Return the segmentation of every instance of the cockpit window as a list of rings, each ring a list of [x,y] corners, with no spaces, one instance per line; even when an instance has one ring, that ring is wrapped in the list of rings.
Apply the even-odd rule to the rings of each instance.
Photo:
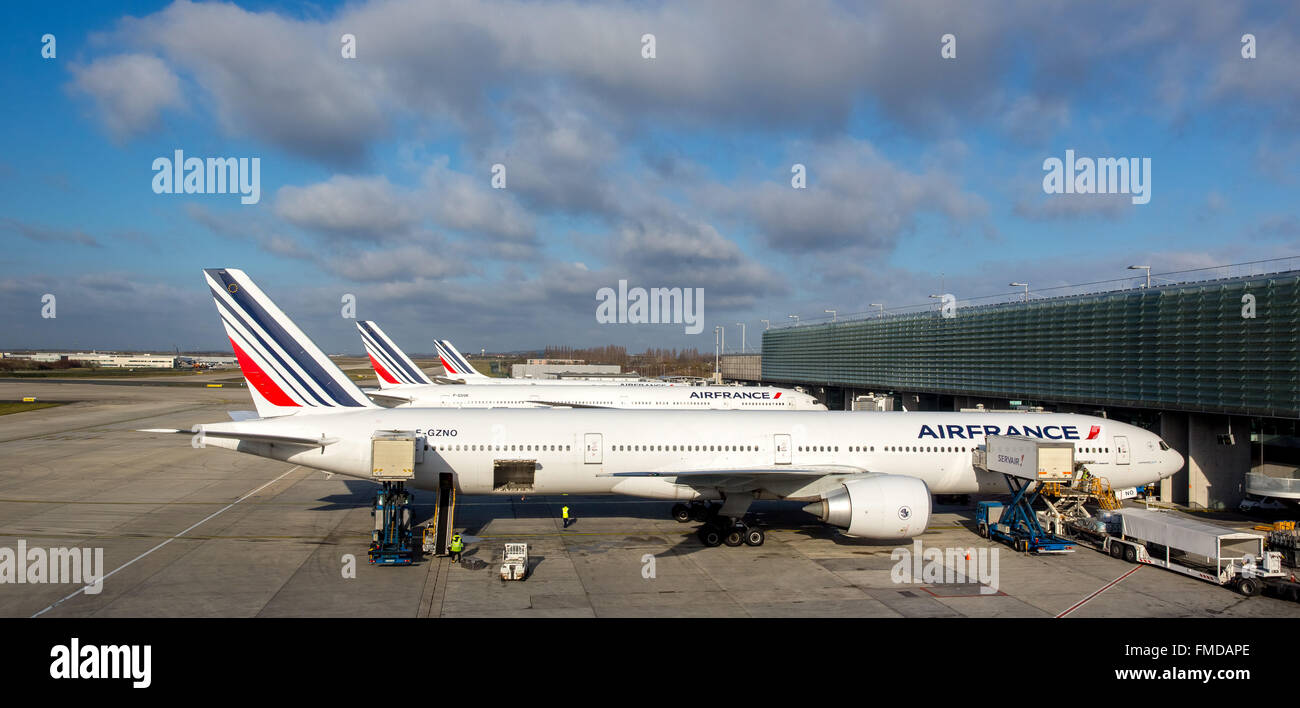
[[[1159,444],[1161,450],[1167,450],[1171,449],[1169,445],[1163,441],[1160,441]]]

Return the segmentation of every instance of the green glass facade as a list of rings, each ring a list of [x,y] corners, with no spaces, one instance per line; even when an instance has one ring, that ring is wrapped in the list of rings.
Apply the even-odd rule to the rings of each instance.
[[[763,335],[762,370],[764,382],[818,385],[986,397],[1295,418],[1300,416],[1300,270],[1283,273],[973,307],[958,307],[954,317],[942,318],[938,311],[768,330]],[[1243,317],[1245,295],[1254,296],[1255,318]]]

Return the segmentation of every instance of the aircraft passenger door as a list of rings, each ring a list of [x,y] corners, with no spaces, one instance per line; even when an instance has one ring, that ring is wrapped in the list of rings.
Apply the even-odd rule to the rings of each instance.
[[[584,440],[584,462],[588,464],[600,464],[603,460],[603,447],[602,434],[598,433],[586,433]]]
[[[774,464],[791,464],[791,436],[788,434],[774,434]]]
[[[1130,464],[1130,450],[1128,440],[1126,436],[1115,436],[1114,440],[1116,460],[1117,464],[1125,465]]]

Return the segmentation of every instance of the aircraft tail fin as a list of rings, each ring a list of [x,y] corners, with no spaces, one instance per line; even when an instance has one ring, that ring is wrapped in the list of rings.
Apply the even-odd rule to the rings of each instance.
[[[204,274],[226,331],[260,416],[264,418],[291,414],[377,407],[361,391],[275,304],[243,271],[236,269],[205,269]]]
[[[374,321],[359,321],[357,326],[369,357],[378,378],[381,389],[406,384],[433,384],[432,380],[391,340]]]
[[[453,378],[469,380],[490,378],[476,370],[451,343],[449,340],[434,340],[441,361],[449,378]]]

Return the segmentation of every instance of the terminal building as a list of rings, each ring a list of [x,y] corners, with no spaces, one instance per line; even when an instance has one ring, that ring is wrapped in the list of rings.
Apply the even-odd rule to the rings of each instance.
[[[888,396],[894,409],[939,410],[1033,408],[1104,416],[1148,427],[1186,457],[1184,470],[1161,484],[1160,499],[1194,508],[1233,508],[1247,495],[1300,500],[1300,441],[1295,424],[1300,417],[1300,269],[1282,272],[984,305],[772,328],[762,335],[761,383],[803,387],[834,408],[851,408],[860,395]],[[733,358],[728,368],[738,374],[753,367]]]
[[[50,363],[63,361],[78,362],[105,368],[175,368],[177,357],[170,355],[102,353],[96,352],[38,352],[34,353],[4,353],[4,359],[24,359],[37,362]]]

